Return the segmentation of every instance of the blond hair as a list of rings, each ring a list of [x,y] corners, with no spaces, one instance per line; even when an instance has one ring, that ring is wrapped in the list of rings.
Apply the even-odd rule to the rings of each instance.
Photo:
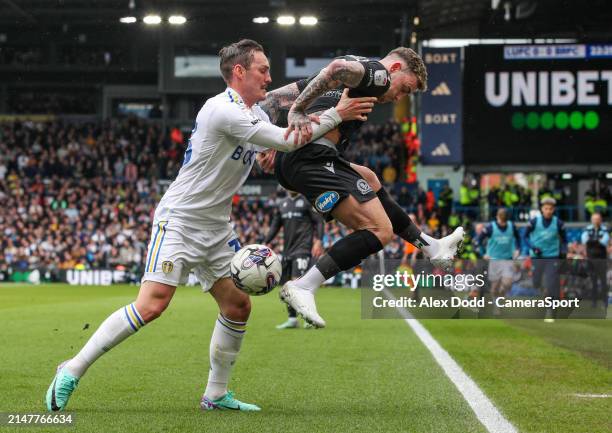
[[[417,90],[424,91],[427,89],[427,71],[424,63],[421,57],[412,49],[405,47],[398,47],[389,52],[385,57],[396,57],[402,60],[407,65],[407,69],[415,75],[417,79]]]

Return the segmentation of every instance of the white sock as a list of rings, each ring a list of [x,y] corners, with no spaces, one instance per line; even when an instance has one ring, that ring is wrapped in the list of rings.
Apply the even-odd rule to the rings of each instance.
[[[438,239],[433,238],[424,232],[421,232],[421,238],[430,245],[423,245],[423,251],[427,257],[431,257],[435,256],[440,248],[439,241]]]
[[[119,309],[110,315],[100,326],[77,355],[67,363],[65,367],[76,377],[81,377],[87,370],[99,357],[136,332],[146,324],[133,303]]]
[[[430,245],[424,246],[423,246],[422,250],[428,257],[432,257],[436,255],[439,249],[439,240],[436,239],[430,236],[423,232],[421,232],[420,237],[428,243]]]
[[[210,345],[210,368],[207,386],[206,385],[205,396],[211,400],[216,400],[224,396],[227,392],[227,386],[229,382],[230,374],[240,349],[246,328],[246,322],[239,322],[227,319],[220,312],[212,334]]]
[[[326,280],[315,264],[303,276],[298,279],[293,281],[295,285],[305,290],[310,290],[314,295],[318,289]]]

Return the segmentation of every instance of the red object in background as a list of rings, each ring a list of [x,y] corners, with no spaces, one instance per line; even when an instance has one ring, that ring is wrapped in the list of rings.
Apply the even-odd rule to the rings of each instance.
[[[413,117],[409,120],[408,118],[404,118],[401,126],[401,130],[403,134],[407,157],[405,167],[405,176],[406,182],[410,184],[418,182],[416,168],[419,160],[420,150],[420,141],[418,138],[416,131],[416,117]]]
[[[172,146],[167,152],[167,157],[172,160],[177,160],[179,155],[179,153],[176,147]]]
[[[171,131],[170,137],[173,142],[177,144],[182,144],[184,140],[183,134],[181,130],[177,128],[173,128]]]
[[[414,156],[410,157],[406,165],[406,182],[410,184],[415,183],[416,183],[418,179],[417,178],[416,166],[418,162],[418,156]]]
[[[239,204],[240,202],[240,196],[237,194],[235,194],[232,199],[232,204],[235,206]]]
[[[426,209],[429,213],[433,210],[435,203],[435,196],[432,190],[430,189],[429,189],[426,194]]]

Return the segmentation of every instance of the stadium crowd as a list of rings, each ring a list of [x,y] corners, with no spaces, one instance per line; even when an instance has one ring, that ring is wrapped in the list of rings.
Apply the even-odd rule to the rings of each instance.
[[[351,142],[345,153],[347,159],[358,164],[366,166],[372,169],[378,176],[381,179],[388,183],[392,183],[399,179],[399,174],[402,170],[406,158],[404,142],[400,131],[399,124],[395,122],[390,121],[381,125],[367,124],[359,130]]]
[[[39,267],[52,270],[120,267],[139,274],[146,256],[146,251],[153,211],[163,192],[163,184],[157,179],[174,179],[183,158],[183,136],[177,129],[166,134],[158,125],[135,118],[126,119],[82,124],[18,122],[0,124],[0,274]],[[473,237],[475,231],[470,214],[453,205],[452,190],[445,188],[435,197],[432,191],[400,183],[390,190],[400,204],[410,211],[422,230],[436,237],[444,236],[462,224]],[[348,157],[371,168],[391,185],[401,171],[404,148],[397,124],[389,122],[382,125],[368,125],[354,139]],[[242,244],[261,242],[269,227],[278,197],[274,194],[266,199],[236,198],[232,219]],[[327,223],[322,245],[327,248],[347,233],[343,225]],[[391,258],[402,258],[407,248],[399,237],[386,247],[385,254]],[[476,258],[478,254],[467,241],[463,258]],[[272,245],[278,252],[282,251],[282,235]]]
[[[182,136],[175,131],[167,135],[155,124],[134,118],[97,123],[17,122],[0,124],[0,232],[2,236],[0,255],[0,272],[8,273],[8,269],[22,271],[37,267],[54,270],[122,267],[137,272],[145,259],[152,214],[163,191],[157,179],[171,179],[176,176],[183,156]],[[370,126],[357,136],[351,151],[359,161],[371,167],[381,176],[399,173],[402,147],[397,125],[391,122],[379,126]],[[264,200],[239,200],[234,208],[233,219],[242,244],[260,241],[268,229],[276,200],[274,196]],[[344,234],[344,228],[330,223],[325,230],[324,246],[329,246]],[[282,251],[282,239],[274,246]],[[368,145],[371,139],[374,144],[374,151]]]

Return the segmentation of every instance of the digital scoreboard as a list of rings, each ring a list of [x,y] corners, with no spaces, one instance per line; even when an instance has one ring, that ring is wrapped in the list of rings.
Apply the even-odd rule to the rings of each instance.
[[[470,46],[465,48],[464,83],[464,162],[468,164],[605,164],[612,163],[612,45],[567,44],[563,45],[540,45]]]

